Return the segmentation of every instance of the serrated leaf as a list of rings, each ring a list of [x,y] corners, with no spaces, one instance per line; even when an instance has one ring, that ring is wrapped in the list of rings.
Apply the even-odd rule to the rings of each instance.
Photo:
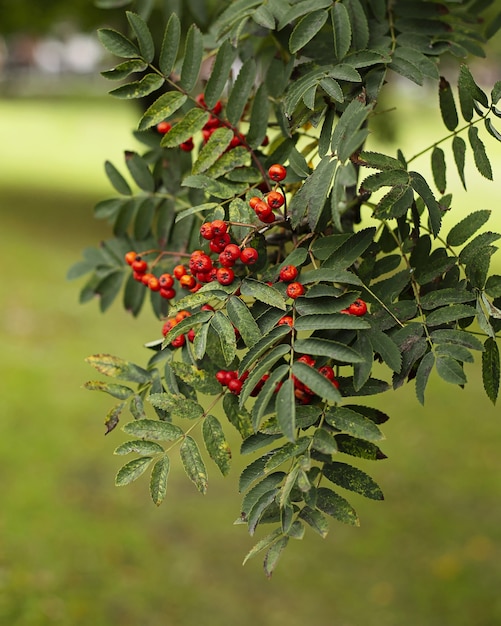
[[[428,326],[434,326],[457,321],[457,320],[475,316],[476,311],[474,307],[464,304],[451,304],[453,305],[446,306],[436,309],[427,315],[426,322]]]
[[[485,126],[488,133],[498,141],[501,141],[501,134],[494,126],[491,119],[486,117],[485,122]]]
[[[302,315],[296,318],[294,325],[295,330],[357,330],[370,328],[370,324],[361,317],[338,313],[331,314],[318,314]]]
[[[369,247],[373,241],[376,231],[377,230],[373,227],[363,229],[352,235],[345,241],[327,258],[322,266],[322,269],[333,268],[345,269],[352,265],[365,251]]]
[[[482,378],[485,391],[492,403],[495,404],[498,396],[500,379],[500,359],[498,346],[495,338],[488,337],[484,344],[484,351],[482,354]]]
[[[430,310],[444,305],[462,303],[471,301],[475,299],[475,294],[465,289],[450,287],[452,288],[445,288],[430,292],[424,295],[421,299],[421,307],[426,310]]]
[[[259,86],[253,99],[249,125],[249,130],[246,137],[247,144],[254,149],[259,147],[265,139],[268,125],[270,110],[270,105],[267,88],[265,82]]]
[[[138,479],[146,470],[153,460],[152,457],[140,457],[129,462],[122,467],[121,467],[116,476],[115,481],[115,486],[124,486]]]
[[[328,16],[327,10],[319,10],[308,13],[296,24],[289,39],[289,49],[292,54],[294,54],[306,45],[321,29],[327,20]]]
[[[233,131],[228,128],[217,128],[211,135],[207,143],[202,148],[199,153],[198,157],[192,168],[192,174],[199,174],[204,172],[217,161],[227,148],[234,135]]]
[[[165,134],[161,141],[161,146],[169,148],[177,147],[178,146],[189,139],[205,125],[210,116],[208,112],[198,108],[191,108],[184,116],[170,131]]]
[[[372,420],[360,413],[350,408],[340,406],[329,408],[325,416],[327,423],[340,431],[344,432],[358,438],[370,441],[378,441],[384,439],[384,437],[380,430]]]
[[[472,150],[473,150],[474,160],[476,167],[480,174],[489,180],[493,180],[492,168],[483,143],[478,136],[478,128],[474,126],[470,126],[468,130],[468,136]]]
[[[226,316],[221,311],[217,311],[211,319],[211,326],[215,331],[219,338],[222,352],[226,363],[228,365],[232,362],[236,354],[236,340],[234,327]]]
[[[137,58],[141,56],[139,50],[132,41],[127,38],[121,33],[113,29],[105,28],[97,30],[98,37],[103,46],[110,52],[118,57],[127,58]]]
[[[267,548],[277,540],[282,534],[281,528],[276,528],[273,532],[266,536],[253,546],[253,548],[248,552],[243,561],[242,565],[245,565],[248,560],[256,555],[260,552]]]
[[[418,367],[416,374],[416,394],[419,401],[424,406],[424,399],[425,389],[427,385],[430,373],[435,363],[435,358],[432,352],[428,352],[422,359]]]
[[[121,402],[111,408],[108,412],[105,418],[104,423],[106,428],[105,435],[109,434],[119,424],[120,416],[123,411],[125,407],[125,402]]]
[[[440,377],[447,382],[453,384],[462,385],[467,382],[464,372],[460,364],[454,359],[447,356],[441,355],[436,358],[436,370]]]
[[[443,150],[439,147],[435,146],[432,152],[431,159],[432,172],[435,185],[440,193],[444,194],[446,187],[446,167],[445,154]]]
[[[138,383],[145,383],[151,381],[151,376],[148,371],[126,360],[107,354],[96,354],[86,358],[85,361],[101,373],[107,376]]]
[[[139,132],[145,130],[153,126],[166,119],[172,115],[183,106],[187,99],[186,95],[176,91],[169,91],[158,98],[146,111],[143,115],[139,123],[138,128]]]
[[[251,278],[247,278],[242,281],[240,289],[242,295],[255,298],[255,299],[282,310],[286,310],[285,299],[279,291],[263,282]]]
[[[463,185],[464,189],[466,189],[466,183],[464,169],[465,171],[465,164],[466,144],[464,140],[460,137],[456,135],[453,140],[452,145],[454,157],[459,176]]]
[[[479,229],[486,223],[490,216],[491,212],[490,210],[479,210],[470,214],[453,226],[447,236],[447,243],[451,246],[458,246],[462,245]]]
[[[359,156],[359,159],[364,166],[377,169],[384,171],[389,170],[403,170],[404,168],[402,163],[397,159],[381,153],[370,151],[362,151]]]
[[[295,350],[300,353],[316,356],[325,356],[342,362],[353,363],[358,363],[363,361],[362,357],[354,350],[342,343],[331,340],[312,337],[307,339],[298,339],[295,343]]]
[[[276,401],[275,405],[276,409],[278,423],[284,435],[289,441],[294,442],[296,438],[295,427],[295,401],[293,380],[290,378],[284,381],[276,395]]]
[[[324,465],[323,474],[328,480],[344,488],[357,493],[365,497],[376,500],[383,500],[384,496],[380,488],[372,478],[357,468],[341,462],[332,462]]]
[[[314,393],[324,400],[335,403],[341,401],[342,397],[335,385],[328,379],[320,373],[314,368],[302,362],[296,361],[293,365],[292,370],[293,374]]]
[[[197,419],[204,414],[204,410],[202,406],[195,401],[188,398],[180,394],[162,393],[151,393],[148,397],[148,399],[153,406],[160,409],[171,413],[177,417],[192,420]]]
[[[142,190],[152,193],[155,189],[155,182],[152,174],[145,160],[140,155],[135,152],[126,152],[125,157],[126,166],[135,182]]]
[[[125,400],[129,398],[134,393],[131,388],[123,385],[105,383],[101,381],[88,381],[83,385],[86,390],[96,390],[104,392],[116,398],[121,400]]]
[[[175,361],[172,361],[170,366],[175,375],[194,389],[202,393],[210,395],[218,395],[222,390],[221,385],[220,385],[212,372],[200,368],[193,364]]]
[[[131,189],[126,180],[113,164],[109,161],[105,161],[105,171],[107,176],[111,183],[118,193],[125,195],[131,195],[132,193]]]
[[[267,461],[266,466],[266,471],[268,472],[272,471],[287,461],[291,459],[299,456],[305,452],[309,445],[311,440],[309,436],[299,437],[295,442],[289,441],[281,447],[275,450]]]
[[[298,517],[304,521],[323,538],[327,537],[328,531],[328,523],[324,515],[318,510],[312,508],[308,506],[304,506],[300,513]]]
[[[225,111],[229,122],[234,126],[238,124],[253,88],[257,70],[255,60],[251,57],[243,64],[231,90],[227,102]]]
[[[272,544],[268,549],[263,562],[264,571],[267,578],[271,578],[272,575],[278,563],[279,559],[287,545],[289,540],[289,536],[283,536]]]
[[[150,481],[150,494],[153,501],[158,507],[165,497],[167,488],[167,483],[170,467],[170,462],[169,457],[165,455],[156,462],[152,470]]]
[[[127,19],[136,36],[141,54],[141,56],[147,63],[151,63],[154,57],[155,49],[153,38],[146,23],[142,17],[130,11],[126,11]]]
[[[140,440],[134,440],[125,442],[116,448],[114,452],[115,455],[124,455],[134,453],[144,456],[164,453],[164,448],[154,441]]]
[[[250,163],[250,155],[246,147],[242,146],[238,146],[226,152],[206,171],[206,175],[211,179],[216,179],[231,172],[237,168],[248,167]],[[231,191],[231,195],[225,195],[225,197],[232,197],[240,194],[241,192],[236,185]],[[214,180],[214,185],[218,182]],[[214,195],[217,195],[214,191]]]
[[[249,437],[253,432],[251,416],[248,410],[239,406],[238,398],[232,394],[225,394],[223,401],[223,405],[224,411],[229,421],[237,430],[243,439]]]
[[[203,422],[202,431],[205,446],[210,457],[216,464],[224,477],[229,473],[231,460],[231,451],[220,422],[214,415],[208,415]]]
[[[181,69],[179,84],[185,91],[190,92],[195,86],[200,72],[203,55],[203,37],[199,28],[193,23],[189,29],[186,38],[184,57]]]
[[[330,489],[325,487],[321,487],[317,489],[317,495],[316,507],[341,522],[355,526],[359,526],[359,520],[355,510],[346,499],[342,497]]]
[[[109,92],[112,96],[122,99],[136,99],[144,97],[158,90],[164,84],[164,78],[155,73],[150,73],[145,75],[142,79],[127,84],[119,87]]]
[[[360,0],[345,0],[344,4],[346,5],[350,19],[352,34],[352,46],[354,50],[363,50],[367,48],[369,41],[370,33],[368,20]]]
[[[379,354],[385,363],[395,372],[400,371],[402,360],[400,350],[393,340],[388,335],[381,331],[373,328],[368,334],[368,337],[374,353]]]
[[[338,60],[344,59],[350,48],[352,35],[349,15],[345,5],[341,2],[336,2],[331,9],[331,15],[333,40],[334,54]]]
[[[254,431],[258,431],[262,418],[266,414],[266,410],[276,392],[277,384],[285,377],[289,370],[288,364],[283,364],[271,373],[269,378],[261,390],[252,409],[252,424]]]
[[[183,430],[178,426],[166,421],[144,418],[129,422],[122,427],[123,431],[131,436],[138,437],[145,440],[168,441],[175,441],[184,435]]]
[[[189,434],[184,439],[180,447],[180,454],[183,467],[188,477],[195,485],[200,493],[205,495],[208,485],[208,478],[205,465],[196,442]]]
[[[422,175],[417,172],[410,172],[411,178],[411,186],[421,197],[427,207],[429,216],[432,233],[437,236],[440,230],[442,217],[442,213],[439,205],[428,184]]]
[[[281,344],[272,348],[272,349],[262,357],[253,369],[250,375],[245,382],[239,397],[240,405],[244,406],[246,401],[260,382],[262,377],[270,371],[272,370],[273,366],[287,354],[292,350],[288,344]]]
[[[442,118],[447,130],[454,131],[459,122],[453,93],[449,82],[444,77],[440,77],[439,86],[439,104]]]
[[[326,430],[322,428],[317,428],[315,431],[312,442],[312,447],[323,454],[330,455],[338,451],[336,440],[333,435]]]
[[[132,60],[125,61],[110,69],[101,72],[102,76],[110,80],[122,80],[133,73],[143,72],[147,68],[147,64],[142,59],[130,59]]]
[[[175,12],[172,12],[165,29],[159,59],[159,67],[165,77],[169,77],[174,67],[179,48],[181,30],[181,26],[179,18]]]
[[[231,296],[227,303],[227,312],[230,319],[234,325],[239,331],[246,346],[250,348],[256,344],[261,338],[262,334],[247,305],[238,296]]]
[[[204,98],[206,103],[209,108],[213,108],[216,104],[221,95],[228,80],[229,73],[236,57],[237,51],[229,41],[225,40],[222,44],[216,56],[213,67],[204,92]]]

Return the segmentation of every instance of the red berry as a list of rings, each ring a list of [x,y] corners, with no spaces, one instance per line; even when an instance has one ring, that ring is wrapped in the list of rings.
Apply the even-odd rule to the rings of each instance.
[[[291,282],[287,287],[286,292],[287,296],[293,299],[295,299],[301,296],[305,293],[305,289],[303,285],[301,283],[297,282]]]
[[[215,253],[221,253],[230,242],[230,236],[228,233],[224,233],[224,234],[216,236],[210,241],[209,246],[211,251]]]
[[[284,196],[280,193],[276,191],[272,191],[267,195],[266,200],[268,204],[271,209],[278,209],[283,206],[285,201]]]
[[[180,264],[174,267],[173,272],[174,276],[178,279],[180,279],[183,275],[187,274],[187,270],[185,266]]]
[[[193,275],[195,275],[199,272],[208,272],[212,267],[212,260],[207,254],[203,253],[199,253],[191,256],[189,263],[190,270]],[[183,278],[182,276],[179,280],[181,281]]]
[[[266,382],[269,379],[270,375],[268,374],[264,374],[250,394],[251,397],[256,397],[259,393]]]
[[[134,271],[140,273],[145,273],[148,267],[148,263],[139,256],[136,256],[135,260],[133,261],[131,266],[133,270]]]
[[[166,289],[170,288],[174,285],[174,281],[173,276],[169,273],[164,273],[159,277],[159,281],[160,287]]]
[[[249,206],[253,209],[255,209],[255,206],[258,204],[263,202],[262,198],[261,198],[257,196],[254,196],[250,198],[249,202]]]
[[[159,280],[155,275],[151,276],[147,284],[148,287],[151,291],[156,292],[160,290],[160,284]]]
[[[258,252],[255,248],[249,247],[245,247],[240,253],[240,261],[246,265],[253,265],[257,261],[259,256]]]
[[[233,281],[235,276],[233,270],[230,268],[222,267],[217,270],[216,278],[218,282],[223,285],[230,285]]]
[[[191,314],[189,311],[185,310],[180,310],[176,315],[174,319],[178,323],[185,319],[186,318],[191,316]]]
[[[269,215],[260,218],[262,222],[266,223],[267,224],[273,223],[276,219],[276,217],[274,213],[272,211]]]
[[[185,289],[190,289],[194,288],[197,282],[197,280],[194,276],[187,274],[183,276],[182,276],[179,281],[181,287]]]
[[[284,282],[290,282],[294,281],[297,277],[299,272],[296,266],[292,265],[284,265],[280,270],[279,275],[279,279]]]
[[[268,173],[270,179],[276,182],[279,182],[285,179],[287,173],[286,169],[283,165],[279,164],[274,164],[269,168]]]
[[[214,236],[215,235],[212,224],[211,222],[206,222],[201,225],[200,229],[200,233],[203,238],[207,240],[211,240]]]
[[[154,277],[154,275],[153,274],[148,272],[149,273],[143,273],[141,278],[141,282],[146,286],[148,286],[150,279]]]
[[[215,309],[211,305],[207,304],[201,306],[201,311],[214,311]]]
[[[189,138],[188,140],[180,144],[179,147],[182,151],[188,152],[192,151],[194,147],[193,139]]]
[[[156,127],[158,132],[161,134],[165,134],[170,131],[172,127],[170,123],[166,121],[161,121],[163,122],[158,123]]]
[[[162,333],[164,337],[168,334],[168,333],[176,324],[175,320],[171,318],[169,318],[164,324],[162,328]]]
[[[298,360],[298,362],[304,363],[312,367],[315,365],[315,359],[309,355],[302,355]]]
[[[187,338],[192,344],[195,338],[195,333],[194,329],[190,329],[186,335]]]
[[[303,405],[310,404],[312,401],[314,396],[305,389],[296,388],[294,391],[294,394],[299,403]]]
[[[278,320],[278,325],[289,325],[292,329],[294,321],[293,320],[292,316],[284,316]]]
[[[219,255],[219,260],[220,264],[224,267],[230,267],[234,265],[236,261],[240,256],[240,248],[235,244],[229,243]]]
[[[182,334],[172,340],[171,345],[172,347],[177,348],[182,347],[186,342],[186,338],[184,334]]]
[[[228,224],[225,221],[216,219],[211,223],[213,231],[214,237],[223,235],[227,232],[228,228]]]
[[[367,312],[367,305],[363,299],[359,298],[349,306],[348,310],[349,314],[356,316],[364,316]]]
[[[242,380],[237,378],[232,378],[234,379],[229,380],[227,384],[227,386],[231,393],[236,394],[234,395],[239,395],[241,391],[243,386],[243,382]]]
[[[130,251],[125,254],[125,260],[128,265],[132,266],[132,263],[136,260],[137,256],[137,253],[134,251]]]
[[[172,288],[161,288],[159,292],[161,297],[165,299],[169,300],[173,299],[176,295],[176,291]]]
[[[334,381],[335,377],[334,369],[331,366],[325,365],[321,367],[320,367],[318,371],[330,381]]]
[[[274,214],[271,208],[268,204],[261,200],[258,201],[260,202],[256,202],[253,208],[257,216],[261,221],[265,221],[270,216]]]
[[[229,381],[228,372],[225,370],[219,370],[215,375],[216,378],[221,385],[226,386]]]

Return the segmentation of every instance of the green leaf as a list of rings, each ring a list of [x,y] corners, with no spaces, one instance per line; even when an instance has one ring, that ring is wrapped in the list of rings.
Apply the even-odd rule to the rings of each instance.
[[[234,327],[226,316],[221,311],[217,311],[211,319],[211,326],[215,331],[219,338],[222,351],[226,364],[229,365],[234,360],[236,353],[236,340]]]
[[[112,163],[109,161],[105,161],[105,171],[107,176],[111,183],[118,193],[125,195],[133,195],[130,187],[125,179]]]
[[[102,374],[107,376],[138,383],[146,383],[151,381],[151,376],[148,371],[126,360],[107,354],[97,354],[88,357],[84,360]]]
[[[261,358],[253,369],[250,375],[245,382],[239,397],[240,405],[244,406],[246,401],[256,387],[260,382],[263,375],[271,371],[276,362],[282,359],[285,355],[289,353],[291,348],[288,344],[281,344],[273,348]]]
[[[286,309],[285,299],[279,291],[263,282],[251,278],[247,278],[242,281],[240,289],[243,296],[252,297],[271,306],[285,311]]]
[[[227,312],[230,319],[233,324],[239,331],[246,346],[250,348],[256,344],[261,338],[262,334],[247,305],[238,296],[231,296],[227,303]]]
[[[204,97],[206,104],[209,108],[213,108],[222,94],[225,86],[228,80],[229,73],[236,57],[237,51],[235,47],[231,44],[229,40],[225,40],[222,44],[216,56],[213,67],[204,92]]]
[[[144,418],[129,422],[121,428],[127,434],[147,440],[164,441],[175,441],[183,436],[183,430],[178,426],[166,421]]]
[[[327,20],[328,16],[328,12],[325,10],[320,10],[306,14],[295,26],[289,39],[289,50],[293,55],[306,45],[321,29]]]
[[[446,127],[450,131],[454,131],[458,124],[459,123],[458,116],[453,93],[449,82],[444,77],[440,77],[439,86],[439,105],[443,121]]]
[[[464,189],[466,189],[466,183],[464,171],[465,167],[465,163],[466,145],[465,141],[460,137],[456,135],[453,140],[452,145],[454,157],[458,173],[462,182]]]
[[[436,358],[436,370],[440,377],[447,382],[453,384],[462,385],[466,383],[466,377],[460,364],[454,359],[447,356],[441,355]]]
[[[250,163],[250,156],[247,148],[243,146],[239,146],[228,151],[221,156],[206,172],[206,174],[209,178],[216,179],[231,172],[237,168],[249,167]],[[235,187],[232,190],[231,196],[227,197],[235,196],[242,192]]]
[[[116,427],[119,422],[120,416],[122,412],[125,407],[125,402],[121,402],[116,405],[109,410],[105,418],[104,425],[105,423],[106,430],[105,434],[108,434]]]
[[[367,329],[371,327],[367,321],[360,317],[338,313],[331,314],[320,314],[302,315],[297,318],[294,324],[295,330],[348,330]]]
[[[324,539],[328,533],[328,523],[324,515],[318,510],[312,508],[308,506],[304,506],[300,513],[298,517],[303,520]]]
[[[464,346],[465,347],[474,350],[483,351],[483,345],[475,336],[468,332],[460,330],[440,329],[432,332],[430,336],[434,343],[451,343]]]
[[[116,476],[115,481],[115,486],[124,486],[138,479],[146,470],[153,460],[152,457],[140,457],[129,462],[122,467],[121,467]]]
[[[202,406],[195,401],[187,398],[180,394],[162,393],[153,393],[148,396],[148,399],[153,406],[173,414],[176,417],[192,420],[197,419],[204,414],[204,410]]]
[[[428,326],[435,326],[452,322],[469,317],[474,317],[476,313],[474,307],[464,304],[453,304],[451,305],[442,307],[433,311],[427,315],[426,322]]]
[[[359,526],[359,520],[355,510],[346,499],[342,497],[330,489],[325,487],[321,487],[317,489],[316,498],[316,504],[317,508],[343,523],[355,526]]]
[[[435,185],[440,193],[444,194],[446,187],[446,169],[445,154],[443,150],[439,147],[435,146],[432,152],[431,159],[432,172]]]
[[[333,383],[314,368],[302,362],[296,361],[293,365],[292,370],[293,374],[314,393],[324,400],[335,403],[336,402],[340,402],[342,399],[341,395]]]
[[[381,331],[376,329],[374,329],[369,332],[368,337],[374,353],[379,354],[385,363],[395,372],[399,372],[402,364],[402,359],[400,351],[398,347],[392,339],[388,335]]]
[[[131,60],[125,61],[121,63],[109,70],[102,71],[100,75],[110,80],[122,80],[133,73],[143,72],[148,66],[142,59],[132,59]]]
[[[362,162],[364,166],[378,169],[383,171],[392,170],[403,170],[404,168],[402,163],[397,159],[381,153],[369,151],[362,151],[359,156],[359,160]]]
[[[310,444],[311,438],[307,436],[305,436],[298,439],[294,442],[289,442],[283,445],[282,447],[275,450],[267,461],[266,466],[266,471],[268,472],[272,471],[284,463],[291,459],[299,456],[304,453]]]
[[[169,77],[173,70],[178,52],[179,48],[181,31],[181,26],[179,18],[175,12],[172,12],[168,21],[164,33],[159,59],[159,68],[164,75],[164,76]]]
[[[136,184],[143,190],[152,193],[155,189],[155,182],[152,174],[145,160],[140,155],[135,152],[126,152],[125,159],[126,164],[129,171]]]
[[[352,46],[354,50],[364,50],[368,46],[370,34],[368,20],[360,0],[346,0],[343,2],[348,10],[351,25],[352,35]]]
[[[143,115],[139,123],[138,128],[139,132],[145,130],[168,118],[181,108],[187,100],[187,96],[177,91],[169,91],[158,98],[146,111]]]
[[[315,431],[312,442],[312,447],[319,452],[323,454],[330,455],[338,451],[336,440],[333,435],[323,428],[317,428]]]
[[[142,440],[132,440],[124,443],[117,447],[114,452],[115,455],[125,455],[130,453],[134,453],[145,456],[164,453],[164,448],[154,441]]]
[[[142,79],[127,84],[114,89],[108,93],[115,97],[123,99],[136,99],[144,97],[158,90],[164,84],[164,78],[155,73],[150,73],[145,75]]]
[[[153,61],[155,50],[153,38],[146,23],[142,17],[130,11],[126,11],[127,19],[136,36],[141,54],[142,59],[149,63]]]
[[[330,407],[325,416],[327,423],[340,431],[344,432],[358,438],[370,441],[378,441],[385,438],[374,422],[362,414],[350,408],[337,406],[339,407]]]
[[[275,543],[278,538],[282,536],[281,528],[276,528],[273,532],[266,536],[253,546],[253,548],[248,552],[243,561],[242,565],[245,565],[248,560]]]
[[[310,338],[306,339],[298,339],[295,343],[295,350],[300,353],[318,356],[325,356],[342,362],[353,363],[358,363],[363,361],[362,357],[354,350],[342,343],[331,340],[316,338]]]
[[[465,289],[451,287],[429,292],[421,298],[421,307],[426,310],[432,309],[449,304],[462,303],[471,301],[475,299],[475,294]]]
[[[201,67],[203,55],[203,37],[199,28],[193,23],[189,29],[186,38],[184,58],[181,69],[179,86],[188,92],[194,88],[197,82]]]
[[[184,439],[180,447],[180,454],[183,467],[188,477],[195,485],[200,493],[205,495],[208,485],[208,478],[205,465],[196,442],[189,434]]]
[[[295,401],[293,380],[290,378],[284,381],[276,395],[276,410],[278,423],[284,435],[289,441],[294,442],[296,438],[295,433]]]
[[[442,217],[442,213],[440,207],[426,181],[422,175],[417,172],[410,172],[411,178],[411,185],[423,200],[428,209],[432,233],[437,236],[440,230]]]
[[[157,461],[153,467],[150,479],[150,494],[153,501],[158,507],[165,498],[167,487],[167,483],[170,467],[170,462],[169,457],[165,455]]]
[[[365,123],[367,118],[372,110],[372,105],[365,105],[357,99],[353,99],[348,105],[342,114],[333,132],[331,146],[332,151],[337,153],[339,161],[343,163],[358,149],[362,146],[368,134],[368,130],[365,127],[363,131],[358,131]]]
[[[357,493],[368,498],[376,500],[383,500],[384,496],[380,488],[372,478],[357,468],[341,462],[332,462],[325,465],[323,471],[324,476],[330,481],[344,488]]]
[[[233,131],[228,128],[217,128],[211,135],[207,143],[202,148],[199,153],[198,157],[193,166],[192,171],[193,174],[199,174],[204,172],[217,161],[227,148],[234,135]]]
[[[202,428],[203,437],[205,446],[210,457],[216,464],[224,477],[229,473],[231,460],[231,451],[220,422],[217,418],[212,415],[208,415],[204,420]]]
[[[433,367],[435,363],[435,358],[432,352],[428,352],[422,359],[418,367],[416,374],[416,394],[419,401],[424,406],[424,399],[425,389],[428,382],[429,376]]]
[[[247,144],[254,149],[258,148],[265,139],[268,126],[270,108],[270,104],[268,96],[268,91],[265,83],[262,83],[259,87],[254,97],[251,112],[249,126],[249,130],[246,137]]]
[[[90,390],[96,390],[101,391],[107,393],[116,398],[122,400],[128,399],[134,393],[131,388],[123,385],[105,383],[101,381],[88,381],[84,384],[84,388]]]
[[[243,439],[249,437],[253,432],[252,422],[251,417],[247,409],[239,407],[238,398],[232,394],[226,394],[223,399],[223,405],[224,411],[229,421],[237,430]]]
[[[501,141],[501,134],[494,126],[491,119],[486,117],[484,122],[486,129],[491,136],[494,137],[497,141]]]
[[[492,168],[483,143],[478,136],[478,128],[474,126],[470,126],[468,130],[468,136],[472,150],[473,150],[474,160],[476,167],[480,174],[489,180],[493,180]]]
[[[253,88],[257,70],[254,58],[250,57],[242,66],[231,90],[228,99],[225,110],[228,121],[233,125],[237,125],[242,115],[250,94]]]
[[[200,368],[193,364],[176,361],[171,361],[170,367],[177,377],[194,389],[195,389],[201,393],[211,395],[216,395],[222,392],[221,386],[217,381],[213,372]]]
[[[169,132],[165,134],[161,141],[161,146],[163,147],[172,148],[178,146],[189,139],[205,125],[209,118],[209,113],[198,108],[191,108],[185,115]]]
[[[336,2],[331,9],[332,32],[333,38],[334,55],[339,60],[344,59],[350,48],[352,35],[349,15],[345,5],[341,2]]]
[[[495,404],[498,396],[500,379],[500,359],[498,346],[495,338],[488,337],[484,344],[484,351],[482,354],[482,378],[485,391],[492,403]]]
[[[140,57],[140,52],[133,42],[132,42],[121,33],[113,29],[103,28],[97,31],[98,37],[103,46],[110,52],[118,57],[127,58],[136,58]]]
[[[261,390],[252,409],[252,424],[254,431],[258,431],[262,419],[266,413],[272,399],[276,393],[277,384],[284,378],[289,371],[289,364],[283,364],[270,373],[270,377]]]
[[[270,579],[276,567],[279,559],[287,545],[289,540],[289,536],[283,536],[272,544],[269,548],[265,556],[263,564],[265,575]]]
[[[345,269],[352,265],[365,251],[372,243],[376,232],[375,227],[369,227],[361,230],[354,234],[337,248],[326,260],[321,269],[334,268],[338,268]]]
[[[468,215],[453,226],[447,236],[447,244],[451,246],[458,246],[462,245],[479,229],[487,222],[491,214],[491,210],[478,210]]]

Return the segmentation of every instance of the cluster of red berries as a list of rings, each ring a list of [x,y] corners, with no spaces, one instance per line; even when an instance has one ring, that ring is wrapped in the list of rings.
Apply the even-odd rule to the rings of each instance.
[[[284,266],[280,269],[279,276],[279,280],[288,284],[286,289],[286,293],[288,297],[295,299],[301,296],[305,293],[305,287],[299,282],[295,279],[298,277],[299,272],[296,266],[288,264]]]
[[[219,370],[215,375],[217,380],[223,387],[227,387],[230,392],[236,395],[239,395],[242,389],[243,385],[249,374],[248,370],[239,377],[238,375],[238,371],[234,370]]]
[[[190,312],[186,310],[181,310],[173,317],[168,318],[163,325],[162,329],[162,333],[165,338],[169,331],[186,318],[191,316]],[[177,337],[173,339],[170,345],[175,348],[181,347],[186,344],[186,340],[193,342],[195,337],[195,333],[193,329],[191,329],[185,334],[181,334]]]
[[[277,220],[274,212],[283,206],[285,202],[285,197],[281,192],[276,189],[269,192],[266,196],[264,200],[258,196],[251,197],[249,201],[249,205],[253,210],[261,222],[268,224],[272,223]],[[280,164],[273,164],[268,170],[268,175],[271,180],[278,183],[285,179],[287,172],[285,167]]]

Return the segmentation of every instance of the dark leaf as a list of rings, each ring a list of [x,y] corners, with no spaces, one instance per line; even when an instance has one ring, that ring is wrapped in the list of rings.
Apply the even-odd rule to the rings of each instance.
[[[495,404],[498,396],[500,377],[500,359],[498,346],[495,338],[488,337],[484,344],[484,351],[482,354],[482,376],[484,388],[487,395],[493,404]]]
[[[170,467],[170,462],[169,457],[165,455],[157,461],[153,467],[150,480],[150,494],[153,501],[158,507],[165,497],[167,488],[167,483]]]

